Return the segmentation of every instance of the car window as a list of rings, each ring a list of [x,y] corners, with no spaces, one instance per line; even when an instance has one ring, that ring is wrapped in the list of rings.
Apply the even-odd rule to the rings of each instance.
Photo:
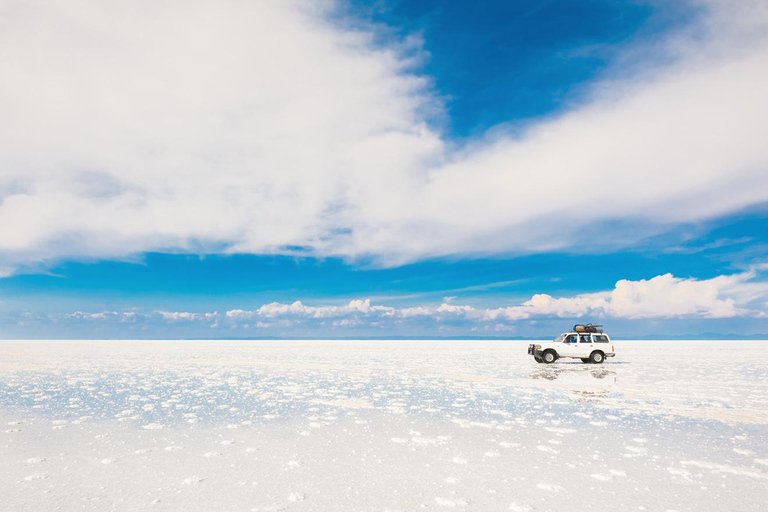
[[[590,343],[589,335],[581,335],[579,341],[582,343]]]
[[[594,335],[593,338],[595,343],[608,343],[609,341],[607,336],[603,335]]]

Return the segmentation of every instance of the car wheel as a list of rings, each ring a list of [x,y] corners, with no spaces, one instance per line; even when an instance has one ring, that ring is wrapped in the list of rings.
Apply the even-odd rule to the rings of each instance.
[[[547,351],[542,354],[542,359],[544,363],[549,364],[553,363],[556,361],[557,357],[554,351]]]
[[[581,361],[584,363],[588,363],[590,362],[590,358],[581,358]]]
[[[590,359],[589,359],[591,363],[596,364],[600,364],[604,362],[604,355],[601,351],[596,351],[591,354]]]

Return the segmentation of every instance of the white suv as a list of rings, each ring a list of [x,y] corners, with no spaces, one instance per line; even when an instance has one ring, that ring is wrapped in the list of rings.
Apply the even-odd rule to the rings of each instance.
[[[594,326],[588,325],[587,327],[575,325],[573,330],[562,334],[550,342],[543,342],[529,345],[528,354],[532,355],[537,362],[549,364],[553,363],[560,358],[579,358],[585,363],[599,364],[604,362],[605,358],[615,356],[614,346],[608,335]]]

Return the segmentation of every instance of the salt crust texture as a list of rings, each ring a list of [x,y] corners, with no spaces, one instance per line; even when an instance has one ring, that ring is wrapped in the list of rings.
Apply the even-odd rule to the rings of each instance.
[[[527,356],[525,342],[292,342],[0,341],[0,492],[5,510],[84,510],[403,511],[452,509],[485,511],[632,510],[763,510],[768,498],[768,342],[617,342],[617,357],[600,366],[566,361],[543,367]]]

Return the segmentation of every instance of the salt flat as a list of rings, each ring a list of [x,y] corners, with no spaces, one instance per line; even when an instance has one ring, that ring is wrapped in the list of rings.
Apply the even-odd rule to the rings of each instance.
[[[540,510],[759,511],[768,503],[768,342],[616,342],[617,358],[599,366],[568,362],[539,366],[526,353],[526,342],[473,342],[29,341],[0,341],[0,510],[197,510],[290,511]]]

